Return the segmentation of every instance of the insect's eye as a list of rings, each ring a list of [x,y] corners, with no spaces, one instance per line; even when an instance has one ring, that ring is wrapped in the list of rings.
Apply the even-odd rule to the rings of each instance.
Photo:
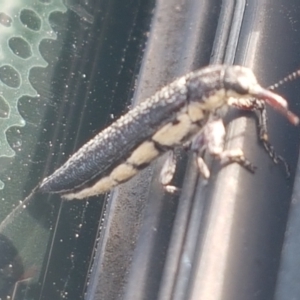
[[[244,76],[240,76],[240,78],[239,76],[234,84],[233,82],[232,90],[241,95],[243,95],[248,94],[249,90],[249,79]]]
[[[231,66],[233,67],[228,67],[224,75],[224,85],[226,90],[231,91],[239,95],[247,95],[252,85],[256,85],[257,84],[256,79],[252,72],[248,69],[243,67],[237,66]]]

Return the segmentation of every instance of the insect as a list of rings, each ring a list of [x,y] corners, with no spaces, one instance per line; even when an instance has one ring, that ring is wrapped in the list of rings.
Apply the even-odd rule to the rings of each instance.
[[[251,70],[241,66],[234,66],[214,65],[192,72],[174,81],[135,107],[97,135],[76,152],[69,160],[51,175],[43,180],[35,190],[44,193],[57,193],[68,199],[81,199],[106,192],[118,185],[127,181],[148,165],[159,156],[168,151],[170,152],[161,172],[161,181],[168,191],[176,189],[170,185],[175,169],[175,160],[172,152],[176,147],[187,146],[196,154],[196,160],[201,174],[205,177],[209,178],[209,170],[201,156],[204,149],[223,163],[237,162],[250,171],[254,172],[254,167],[245,157],[241,149],[224,150],[225,130],[222,119],[219,115],[219,109],[227,105],[249,110],[264,109],[265,102],[283,114],[292,124],[297,125],[299,121],[298,117],[288,110],[286,99],[260,86]],[[280,159],[266,141],[265,146],[275,161]]]

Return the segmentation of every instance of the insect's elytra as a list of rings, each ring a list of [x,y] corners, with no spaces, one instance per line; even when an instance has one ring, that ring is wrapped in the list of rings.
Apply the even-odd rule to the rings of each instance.
[[[178,79],[166,86],[149,98],[142,102],[98,134],[81,148],[61,167],[50,176],[44,179],[39,187],[39,192],[58,193],[68,199],[80,199],[107,192],[112,188],[130,179],[153,160],[165,152],[187,143],[192,143],[194,151],[198,153],[205,148],[222,161],[237,161],[247,167],[247,162],[241,151],[223,151],[224,133],[216,110],[225,105],[234,105],[241,108],[252,109],[254,101],[247,105],[242,99],[257,99],[265,102],[282,113],[293,124],[299,124],[299,118],[288,110],[287,101],[280,96],[260,86],[251,70],[241,66],[234,66],[214,65],[192,72]],[[205,176],[209,176],[206,169],[202,169],[204,163],[199,156],[198,163],[200,170]],[[215,115],[212,122],[209,117],[211,114]],[[162,172],[169,173],[169,167]],[[216,145],[216,140],[220,141]]]

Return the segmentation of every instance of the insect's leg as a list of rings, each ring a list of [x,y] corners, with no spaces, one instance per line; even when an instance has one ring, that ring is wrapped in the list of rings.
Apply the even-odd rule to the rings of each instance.
[[[242,110],[247,110],[256,112],[258,117],[258,122],[259,138],[262,142],[263,144],[269,140],[267,129],[267,119],[266,106],[264,102],[260,100],[253,98],[249,98],[241,99],[231,98],[229,104],[230,102],[230,105]],[[274,153],[275,154],[270,154],[270,155],[273,160],[273,157],[277,157],[278,156]],[[269,154],[269,149],[265,146],[266,149]]]
[[[240,149],[234,149],[224,150],[225,128],[222,119],[216,119],[210,121],[206,124],[201,132],[194,139],[192,145],[192,150],[198,154],[197,162],[201,173],[207,178],[209,177],[209,171],[206,165],[203,160],[200,156],[201,150],[207,149],[210,154],[219,160],[220,160],[221,164],[227,164],[237,162],[249,171],[254,173],[255,168],[245,157],[243,151]]]
[[[258,121],[258,131],[259,139],[263,145],[266,151],[271,158],[275,164],[281,163],[285,169],[288,178],[290,176],[290,169],[288,164],[285,159],[281,156],[277,154],[274,148],[269,141],[267,126],[267,117],[266,106],[264,102],[260,100],[254,98],[246,99],[236,99],[232,98],[229,104],[240,109],[247,110],[255,111],[257,113]]]
[[[198,168],[201,175],[206,179],[208,179],[210,176],[210,171],[207,165],[204,161],[203,158],[199,155],[197,155],[197,160],[196,158]]]
[[[163,185],[167,192],[172,193],[174,193],[178,191],[179,190],[177,187],[170,185],[171,182],[174,176],[176,168],[176,157],[174,153],[174,151],[169,151],[167,154],[167,158],[162,168],[160,175],[160,181],[162,185]]]
[[[256,169],[256,168],[244,155],[243,151],[239,148],[235,149],[226,150],[220,153],[210,153],[213,155],[218,158],[223,165],[230,164],[235,162],[239,164],[249,171],[249,172],[254,173]]]
[[[208,179],[210,176],[210,171],[207,165],[204,161],[202,157],[203,153],[207,146],[207,144],[205,136],[205,130],[203,130],[193,138],[192,142],[189,146],[192,151],[196,154],[196,160],[198,168],[199,173],[206,179]]]
[[[277,154],[274,148],[269,141],[269,139],[267,129],[267,120],[266,107],[264,104],[257,110],[258,118],[258,122],[259,138],[263,145],[266,151],[276,165],[280,163],[284,166],[287,177],[290,177],[290,169],[288,164],[285,159],[281,156]]]

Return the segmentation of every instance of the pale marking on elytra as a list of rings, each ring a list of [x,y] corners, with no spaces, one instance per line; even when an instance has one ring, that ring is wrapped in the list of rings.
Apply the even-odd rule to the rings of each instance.
[[[228,98],[224,89],[221,89],[217,91],[214,94],[209,96],[206,102],[201,103],[202,109],[205,110],[211,111],[217,107],[219,107],[225,104],[224,99]]]
[[[112,172],[111,171],[110,177],[114,180],[118,182],[122,182],[129,179],[138,173],[138,170],[132,165],[125,163],[118,165]]]
[[[135,165],[140,165],[149,163],[154,159],[159,156],[160,152],[156,149],[154,143],[150,141],[147,141],[143,143],[135,150],[134,150],[130,157],[127,160],[128,163]]]
[[[184,113],[185,114],[179,114],[176,120],[179,122],[175,124],[169,123],[164,126],[153,135],[152,140],[159,143],[161,145],[166,146],[170,146],[178,144],[180,144],[186,135],[190,132],[197,129],[198,127],[197,125],[193,124],[188,114]]]
[[[109,176],[103,178],[96,182],[93,186],[85,188],[77,192],[70,192],[62,195],[63,199],[71,200],[75,198],[78,199],[83,199],[93,195],[104,193],[114,187],[118,185],[118,182],[115,181]]]

